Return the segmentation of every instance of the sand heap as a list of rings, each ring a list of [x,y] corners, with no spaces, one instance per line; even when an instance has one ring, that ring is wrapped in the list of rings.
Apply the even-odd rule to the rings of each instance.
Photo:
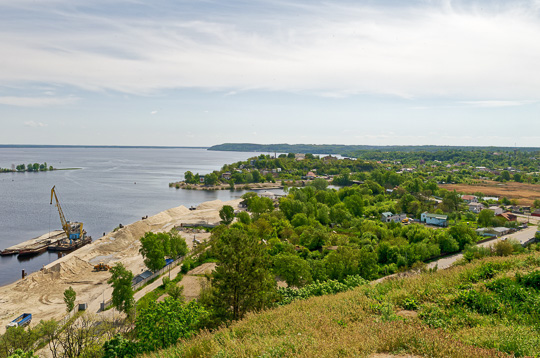
[[[175,226],[197,223],[213,224],[219,222],[219,211],[223,205],[230,205],[237,209],[240,199],[227,202],[217,200],[201,204],[196,210],[192,211],[183,206],[167,210],[114,231],[86,246],[47,265],[40,271],[31,274],[24,279],[0,288],[0,334],[4,331],[5,325],[22,313],[33,313],[33,324],[37,324],[40,320],[59,319],[65,315],[65,305],[63,301],[63,293],[70,285],[77,292],[77,303],[88,303],[90,308],[97,307],[100,301],[110,297],[111,288],[106,282],[110,275],[107,271],[93,272],[93,266],[101,261],[110,264],[121,261],[128,269],[137,274],[144,270],[143,258],[139,253],[140,243],[139,239],[148,231],[157,232],[169,231]]]

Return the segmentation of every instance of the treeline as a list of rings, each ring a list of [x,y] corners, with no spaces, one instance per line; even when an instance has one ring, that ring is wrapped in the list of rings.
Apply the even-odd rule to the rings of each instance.
[[[224,151],[265,152],[294,153],[331,154],[347,155],[358,151],[403,152],[401,153],[418,152],[435,152],[451,150],[468,151],[473,151],[484,150],[494,152],[509,152],[515,149],[511,147],[487,147],[465,146],[437,146],[433,145],[417,146],[386,146],[364,145],[327,145],[305,144],[265,144],[243,143],[226,143],[212,146],[207,150]],[[538,152],[540,148],[532,147],[521,147],[516,149],[520,152]]]
[[[540,151],[536,150],[524,150],[524,148],[514,151],[507,148],[502,150],[494,148],[484,149],[442,149],[435,151],[429,150],[407,151],[367,150],[359,150],[347,152],[347,156],[368,160],[387,161],[397,161],[403,164],[416,165],[438,161],[447,164],[461,163],[475,167],[480,166],[492,169],[512,167],[521,169],[527,171],[537,171],[539,163]]]

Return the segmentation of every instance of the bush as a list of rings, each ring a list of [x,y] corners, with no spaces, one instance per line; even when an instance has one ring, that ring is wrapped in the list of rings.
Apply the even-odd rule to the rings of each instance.
[[[347,291],[353,288],[369,283],[370,282],[357,275],[352,275],[347,277],[341,282],[334,280],[328,280],[324,282],[317,282],[313,284],[307,285],[300,289],[281,288],[277,291],[281,296],[281,301],[277,304],[281,305],[285,305],[299,299],[306,299],[311,297],[337,293]]]
[[[496,242],[494,246],[494,250],[496,255],[499,256],[508,256],[513,253],[514,249],[513,245],[511,243],[504,240],[499,240],[501,241]]]

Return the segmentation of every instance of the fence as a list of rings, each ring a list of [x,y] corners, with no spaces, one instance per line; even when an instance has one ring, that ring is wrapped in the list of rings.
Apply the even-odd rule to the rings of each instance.
[[[155,272],[150,276],[135,284],[131,286],[133,290],[136,290],[141,287],[149,281],[153,279],[170,270],[171,270],[183,261],[184,257],[183,256],[178,259],[172,262],[168,265],[161,269]]]
[[[76,304],[73,310],[68,313],[59,321],[60,326],[64,326],[79,310],[79,304]]]

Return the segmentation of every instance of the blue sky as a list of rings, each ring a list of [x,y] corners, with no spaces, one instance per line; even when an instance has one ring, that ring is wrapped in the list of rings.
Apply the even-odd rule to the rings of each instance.
[[[540,0],[506,1],[346,1],[229,1],[45,0],[0,0],[0,144],[53,144],[203,146],[229,142],[406,145],[477,145],[540,146]]]

